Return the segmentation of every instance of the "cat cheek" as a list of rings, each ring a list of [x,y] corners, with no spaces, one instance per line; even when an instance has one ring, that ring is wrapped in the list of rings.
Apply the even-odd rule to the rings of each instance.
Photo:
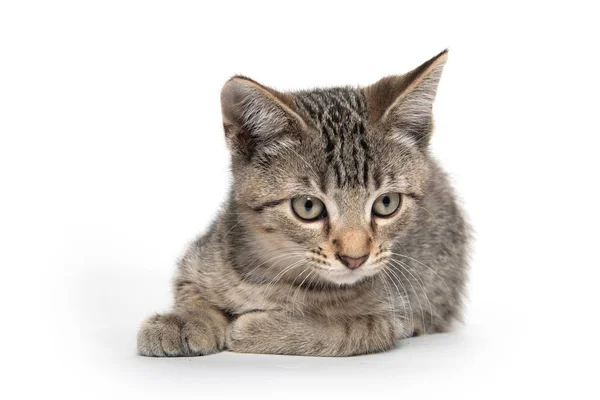
[[[259,226],[259,231],[263,234],[267,235],[272,234],[277,232],[277,229],[271,226],[261,226],[260,228]]]
[[[413,213],[407,207],[401,210],[395,215],[390,218],[373,218],[371,225],[375,236],[379,242],[385,243],[385,242],[393,239],[407,230],[411,226],[412,216]]]

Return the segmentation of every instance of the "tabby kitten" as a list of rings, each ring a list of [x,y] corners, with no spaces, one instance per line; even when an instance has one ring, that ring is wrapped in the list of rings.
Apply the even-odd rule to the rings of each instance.
[[[326,356],[348,356],[392,349],[398,339],[446,330],[459,315],[466,274],[468,230],[446,177],[429,154],[428,145],[433,128],[432,105],[447,54],[443,52],[412,71],[400,76],[390,76],[364,88],[338,88],[282,93],[239,75],[226,82],[221,94],[224,129],[232,160],[233,193],[209,231],[191,244],[178,266],[175,287],[175,305],[172,311],[150,317],[142,324],[137,337],[138,354],[149,356],[197,356],[228,350],[236,352]]]

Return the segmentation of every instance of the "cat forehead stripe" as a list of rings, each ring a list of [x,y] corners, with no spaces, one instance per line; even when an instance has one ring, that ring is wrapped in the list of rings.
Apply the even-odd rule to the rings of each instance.
[[[335,182],[338,187],[355,187],[360,185],[364,186],[368,184],[369,172],[370,150],[366,138],[366,126],[368,119],[368,109],[363,92],[359,89],[347,88],[334,88],[295,93],[295,101],[297,108],[303,112],[321,135],[325,156],[329,170],[335,175]]]

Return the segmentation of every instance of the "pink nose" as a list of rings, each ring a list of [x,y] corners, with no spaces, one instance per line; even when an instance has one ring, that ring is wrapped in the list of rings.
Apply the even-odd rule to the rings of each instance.
[[[366,261],[369,256],[368,254],[357,258],[338,254],[338,257],[343,264],[350,269],[355,269],[361,266]]]

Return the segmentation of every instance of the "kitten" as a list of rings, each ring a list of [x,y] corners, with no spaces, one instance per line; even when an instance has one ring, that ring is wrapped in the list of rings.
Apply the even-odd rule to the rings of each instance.
[[[446,330],[459,315],[466,276],[468,230],[446,177],[428,153],[428,144],[433,130],[432,105],[447,55],[445,51],[405,75],[387,77],[368,87],[324,89],[283,94],[239,75],[226,82],[221,94],[224,128],[232,159],[233,193],[209,231],[191,244],[180,261],[175,282],[175,306],[171,312],[150,317],[142,324],[137,337],[139,354],[147,356],[191,356],[211,354],[227,349],[234,352],[326,356],[346,356],[383,351],[394,347],[397,339]]]

